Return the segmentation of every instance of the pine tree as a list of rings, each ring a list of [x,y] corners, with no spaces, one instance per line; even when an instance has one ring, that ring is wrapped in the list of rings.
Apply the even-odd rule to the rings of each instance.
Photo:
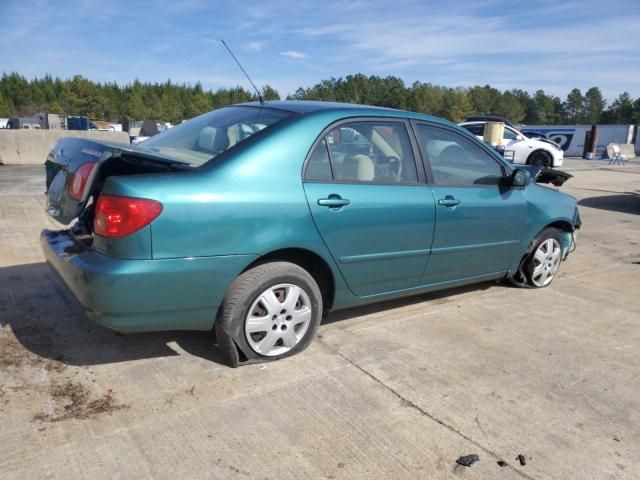
[[[591,87],[585,94],[585,121],[590,124],[597,124],[606,105],[606,103],[600,90],[598,87]]]

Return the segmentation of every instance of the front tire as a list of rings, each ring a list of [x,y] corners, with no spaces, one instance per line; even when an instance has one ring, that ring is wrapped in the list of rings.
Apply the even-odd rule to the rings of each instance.
[[[232,367],[242,363],[255,363],[280,359],[299,353],[309,345],[316,332],[322,317],[322,296],[318,285],[309,273],[297,265],[286,262],[270,262],[251,268],[239,276],[233,283],[223,301],[215,327],[218,343],[231,359]]]
[[[553,161],[552,156],[547,152],[543,150],[538,150],[531,153],[527,161],[528,164],[534,166],[541,166],[545,168],[551,168]]]
[[[549,286],[557,274],[562,258],[562,237],[561,232],[557,229],[549,227],[544,229],[537,235],[532,244],[531,252],[526,259],[522,269],[527,285],[534,288],[543,288]]]

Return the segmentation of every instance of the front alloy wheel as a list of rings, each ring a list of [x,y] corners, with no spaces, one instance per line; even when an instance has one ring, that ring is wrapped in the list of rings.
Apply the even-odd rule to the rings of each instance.
[[[532,259],[532,264],[531,283],[537,287],[544,287],[550,284],[558,270],[561,260],[561,254],[562,250],[559,242],[554,238],[548,238],[541,243],[537,248]]]

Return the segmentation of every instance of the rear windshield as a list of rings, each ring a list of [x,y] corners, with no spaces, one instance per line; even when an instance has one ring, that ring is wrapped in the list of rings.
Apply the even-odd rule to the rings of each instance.
[[[199,166],[213,159],[226,150],[236,145],[252,135],[294,114],[295,113],[258,107],[227,107],[201,115],[163,132],[139,144],[139,147],[189,164],[195,167]]]

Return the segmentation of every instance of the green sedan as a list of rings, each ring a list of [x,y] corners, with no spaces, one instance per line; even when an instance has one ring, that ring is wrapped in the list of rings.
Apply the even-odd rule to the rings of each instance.
[[[40,234],[46,259],[86,310],[88,317],[116,331],[126,333],[165,330],[215,330],[218,344],[233,365],[278,359],[298,353],[309,345],[322,319],[333,310],[488,280],[507,279],[520,286],[543,288],[552,282],[562,261],[574,247],[580,220],[575,198],[540,183],[560,184],[569,175],[536,167],[516,168],[464,129],[443,119],[405,111],[348,104],[282,101],[236,105],[206,113],[135,146],[64,137],[46,158],[48,214],[69,228]]]

